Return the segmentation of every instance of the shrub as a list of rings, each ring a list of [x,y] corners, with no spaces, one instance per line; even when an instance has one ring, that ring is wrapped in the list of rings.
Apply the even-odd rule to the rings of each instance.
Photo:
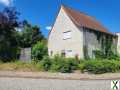
[[[35,60],[42,60],[45,55],[47,55],[47,48],[46,44],[45,44],[42,42],[37,42],[37,44],[35,44],[32,48],[32,58]]]
[[[66,73],[70,73],[74,70],[77,69],[78,65],[79,62],[77,60],[70,58],[65,58],[57,55],[53,58],[49,58],[48,56],[44,56],[44,58],[40,61],[39,62],[38,64],[37,62],[37,68],[40,70],[46,71],[59,72]]]
[[[52,59],[52,64],[50,69],[51,71],[55,71],[59,72],[62,67],[63,67],[65,62],[64,58],[57,55]]]
[[[4,45],[3,48],[0,44],[0,60],[3,62],[9,62],[14,61],[14,60],[19,58],[20,52],[20,48],[18,47],[10,47],[12,46],[8,47]]]
[[[88,60],[90,61],[85,61],[79,64],[79,69],[83,72],[87,71],[88,72],[98,74],[100,74],[108,72],[116,72],[120,71],[120,61],[110,60],[112,61],[108,60]]]
[[[51,69],[52,71],[56,71],[64,73],[70,73],[74,70],[77,69],[78,62],[77,61],[77,60],[70,58],[66,58],[58,56],[55,56],[53,60],[52,58],[52,62]]]
[[[37,68],[42,70],[46,71],[50,70],[51,65],[52,63],[51,64],[51,59],[47,56],[46,56],[42,59],[44,60],[42,60],[37,64]]]

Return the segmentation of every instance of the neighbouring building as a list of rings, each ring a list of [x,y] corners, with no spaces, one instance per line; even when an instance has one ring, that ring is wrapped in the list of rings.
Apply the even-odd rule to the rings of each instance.
[[[87,58],[85,57],[94,58],[95,56],[95,52],[99,50],[101,50],[105,53],[108,48],[110,49],[114,52],[116,52],[117,42],[117,37],[115,34],[111,33],[104,27],[92,17],[85,14],[77,11],[65,6],[61,6],[60,10],[57,17],[53,27],[49,34],[48,41],[48,51],[50,56],[53,56],[57,54],[66,56],[67,57],[76,57],[76,56],[80,58]]]
[[[31,48],[21,48],[20,59],[20,61],[25,62],[31,62]]]

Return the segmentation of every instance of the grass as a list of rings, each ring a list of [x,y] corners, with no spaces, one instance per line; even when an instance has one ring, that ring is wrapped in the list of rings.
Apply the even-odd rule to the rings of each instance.
[[[18,61],[14,62],[6,63],[0,63],[0,70],[3,71],[39,71],[39,70],[36,65],[37,64],[29,63],[25,63]]]

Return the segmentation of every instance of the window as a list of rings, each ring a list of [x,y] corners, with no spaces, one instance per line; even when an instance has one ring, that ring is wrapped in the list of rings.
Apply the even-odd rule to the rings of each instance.
[[[66,52],[67,56],[71,57],[73,54],[72,50],[66,50]]]
[[[71,31],[65,31],[67,32],[63,32],[63,40],[70,39],[71,37]]]

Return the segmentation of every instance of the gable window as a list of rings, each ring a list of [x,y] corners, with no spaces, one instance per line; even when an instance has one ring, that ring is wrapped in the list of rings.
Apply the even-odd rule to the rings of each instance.
[[[63,40],[70,39],[71,39],[71,31],[65,31],[67,32],[63,32]]]

